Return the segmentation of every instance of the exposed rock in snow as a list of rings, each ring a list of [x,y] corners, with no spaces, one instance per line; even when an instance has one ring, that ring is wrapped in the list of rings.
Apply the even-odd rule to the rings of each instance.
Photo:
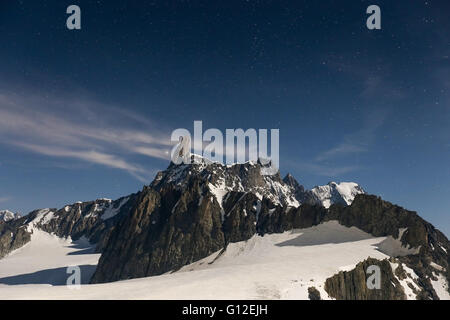
[[[108,203],[102,207],[103,215],[102,213],[101,218],[102,220],[106,220],[111,218],[117,215],[120,211],[124,204],[128,202],[129,198],[130,197],[126,197],[118,200],[121,200],[117,203],[112,203],[112,201],[108,199],[109,200],[106,200]]]
[[[419,277],[417,275],[413,270],[400,262],[398,263],[391,263],[392,270],[395,275],[396,279],[399,281],[408,300],[416,300],[418,293],[423,289],[419,287],[418,282]]]

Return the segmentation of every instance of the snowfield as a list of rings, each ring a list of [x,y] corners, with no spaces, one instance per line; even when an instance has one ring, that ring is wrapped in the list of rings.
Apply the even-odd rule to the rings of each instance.
[[[315,227],[259,237],[255,236],[247,241],[231,244],[224,253],[217,252],[209,257],[187,266],[176,272],[159,276],[93,285],[86,284],[77,289],[66,287],[66,267],[74,265],[82,266],[82,282],[87,283],[99,258],[100,254],[92,254],[92,248],[85,243],[74,243],[69,239],[65,240],[35,229],[31,242],[22,248],[15,251],[0,261],[0,299],[308,299],[307,287],[314,286],[321,292],[322,297],[328,298],[323,288],[324,280],[344,268],[349,269],[368,257],[383,259],[388,257],[377,250],[375,245],[386,238],[375,238],[354,227],[348,228],[331,221]]]
[[[61,239],[36,229],[30,243],[0,261],[0,299],[308,299],[308,287],[314,286],[320,291],[322,298],[330,299],[323,288],[325,280],[340,271],[353,269],[357,263],[369,257],[384,259],[389,257],[377,249],[377,245],[386,239],[385,237],[376,238],[354,227],[348,228],[332,221],[314,227],[277,234],[253,237],[247,241],[230,244],[225,252],[217,252],[206,258],[184,267],[179,271],[159,276],[92,285],[84,284],[80,289],[66,288],[66,267],[70,265],[82,266],[83,283],[87,283],[99,258],[100,254],[92,254],[92,248],[85,242],[74,243],[69,239]],[[443,288],[442,278],[435,284],[438,288]]]
[[[68,275],[66,272],[67,266],[80,266],[82,273],[82,282],[87,283],[95,270],[100,254],[93,254],[93,248],[87,240],[81,239],[73,243],[70,239],[63,239],[33,227],[33,234],[30,242],[21,248],[17,249],[4,258],[0,260],[0,296],[4,299],[3,295],[7,292],[19,285],[26,283],[56,285],[65,285]]]

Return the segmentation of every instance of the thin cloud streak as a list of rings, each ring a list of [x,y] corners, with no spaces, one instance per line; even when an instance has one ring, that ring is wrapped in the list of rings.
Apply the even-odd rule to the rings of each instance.
[[[370,144],[372,143],[376,136],[376,131],[382,126],[387,115],[387,111],[381,111],[381,109],[376,109],[379,111],[367,114],[364,123],[363,128],[350,134],[345,135],[342,141],[333,147],[319,154],[315,159],[318,163],[339,157],[345,157],[351,155],[368,152]]]
[[[59,97],[50,98],[32,95],[24,97],[9,93],[0,93],[0,143],[11,145],[38,154],[53,157],[74,159],[121,170],[125,170],[140,181],[148,181],[153,171],[139,165],[132,159],[138,155],[159,159],[169,159],[169,149],[172,144],[169,134],[165,134],[149,120],[139,115],[112,107],[106,106],[90,100],[66,101]],[[119,123],[114,123],[118,117]]]
[[[9,201],[10,200],[12,199],[9,197],[0,197],[0,203],[4,203]]]
[[[383,125],[388,113],[387,111],[380,111],[380,109],[373,109],[379,111],[371,113],[367,113],[361,129],[346,135],[340,141],[330,148],[321,152],[309,161],[297,162],[299,161],[287,161],[287,165],[295,170],[304,171],[320,176],[325,176],[330,178],[334,178],[352,172],[365,169],[365,167],[358,164],[354,164],[354,156],[363,153],[370,152],[370,146],[375,140],[377,130]]]
[[[350,141],[346,141],[322,153],[316,157],[317,162],[318,161],[323,161],[340,156],[358,153],[366,152],[367,148],[364,146],[354,144]]]

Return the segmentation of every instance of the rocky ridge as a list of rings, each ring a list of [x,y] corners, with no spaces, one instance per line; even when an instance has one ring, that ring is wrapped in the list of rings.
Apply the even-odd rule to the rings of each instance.
[[[97,252],[101,252],[108,239],[110,233],[119,219],[128,213],[136,195],[134,194],[114,201],[107,199],[99,199],[94,201],[84,202],[77,202],[73,204],[65,206],[59,210],[49,208],[36,210],[23,217],[8,221],[0,225],[0,258],[4,257],[12,251],[19,248],[29,242],[35,228],[39,229],[63,238],[71,237],[73,240],[77,240],[85,236],[91,243],[95,243]]]

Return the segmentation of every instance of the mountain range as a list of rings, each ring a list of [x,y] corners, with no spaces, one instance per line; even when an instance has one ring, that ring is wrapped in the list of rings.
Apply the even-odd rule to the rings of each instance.
[[[171,163],[167,169],[158,173],[153,182],[138,192],[116,200],[102,199],[86,202],[78,202],[59,209],[44,209],[36,210],[23,217],[7,218],[6,222],[0,224],[0,267],[6,265],[35,241],[44,237],[42,233],[75,242],[82,240],[91,244],[93,249],[88,254],[98,254],[98,263],[93,267],[85,284],[86,288],[92,288],[93,297],[102,298],[106,291],[98,289],[122,284],[126,288],[149,283],[149,290],[153,292],[163,283],[172,283],[178,277],[183,277],[183,281],[194,287],[203,282],[214,288],[218,299],[228,295],[228,291],[221,295],[223,288],[233,284],[233,280],[225,281],[226,277],[232,275],[243,287],[248,282],[249,294],[242,297],[332,299],[449,299],[449,242],[445,235],[415,213],[368,194],[358,184],[350,182],[337,183],[333,182],[307,190],[289,173],[283,180],[279,174],[271,176],[261,175],[262,166],[259,162],[225,165],[197,157],[197,162],[178,165]],[[382,289],[372,290],[367,288],[368,267],[375,265],[381,269]],[[18,276],[0,273],[0,285]],[[243,280],[240,269],[253,268]],[[164,285],[160,292],[172,292],[170,285]],[[271,279],[269,284],[260,285],[264,279]],[[165,297],[190,298],[173,294]],[[206,294],[197,293],[198,298],[206,298]],[[234,289],[235,297],[242,296]],[[137,285],[137,278],[145,279]],[[276,273],[282,267],[286,272]]]

